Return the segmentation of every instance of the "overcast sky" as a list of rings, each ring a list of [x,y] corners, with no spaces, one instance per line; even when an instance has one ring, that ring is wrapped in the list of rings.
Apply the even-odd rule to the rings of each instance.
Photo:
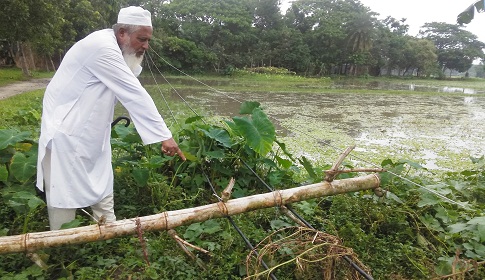
[[[456,24],[456,19],[458,15],[477,0],[359,0],[362,4],[368,7],[373,11],[380,14],[377,18],[383,19],[390,15],[396,19],[407,18],[406,22],[410,27],[409,34],[414,36],[417,35],[421,26],[428,22],[444,22],[452,24]],[[476,35],[480,41],[485,42],[485,13],[475,13],[475,17],[469,25],[467,25],[464,29],[469,31]],[[282,0],[282,9],[289,6],[290,0]]]

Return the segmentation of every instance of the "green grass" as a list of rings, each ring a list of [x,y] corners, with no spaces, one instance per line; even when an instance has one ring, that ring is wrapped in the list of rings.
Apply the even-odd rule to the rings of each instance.
[[[53,76],[54,72],[52,72],[32,71],[32,77],[28,77],[23,74],[21,69],[17,68],[0,68],[0,86],[4,86],[10,84],[21,81],[24,81],[32,79],[43,78],[48,78]]]
[[[42,98],[45,90],[36,90],[34,91],[28,92],[0,100],[0,105],[2,118],[0,118],[0,129],[9,128],[28,127],[35,130],[40,128],[40,118],[42,103]]]

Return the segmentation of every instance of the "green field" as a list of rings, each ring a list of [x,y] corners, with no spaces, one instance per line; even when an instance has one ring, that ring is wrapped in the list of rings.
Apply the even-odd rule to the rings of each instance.
[[[484,279],[485,233],[483,212],[485,203],[485,159],[475,158],[473,167],[459,172],[450,171],[437,176],[412,160],[384,159],[380,165],[388,171],[380,174],[382,191],[363,191],[308,200],[291,205],[315,230],[310,239],[293,235],[288,227],[297,225],[277,207],[254,211],[234,216],[234,222],[257,249],[278,279],[309,279],[322,278],[322,266],[334,273],[336,279],[346,279],[356,272],[338,254],[343,251],[327,251],[329,241],[340,242],[341,249],[376,279],[420,279],[460,277],[464,279]],[[307,155],[291,154],[282,144],[274,145],[277,149],[267,152],[267,143],[272,141],[272,130],[263,111],[254,111],[244,119],[227,118],[222,122],[207,118],[207,124],[194,117],[182,102],[168,104],[176,113],[178,124],[173,124],[174,135],[189,159],[185,162],[161,156],[158,145],[143,146],[133,128],[115,127],[112,134],[113,166],[115,177],[115,210],[119,219],[132,218],[209,204],[217,202],[211,187],[219,194],[233,176],[236,181],[233,198],[268,192],[267,184],[278,190],[321,181],[333,162],[315,164]],[[133,235],[105,241],[43,249],[36,252],[46,266],[42,269],[23,253],[0,255],[0,279],[243,279],[250,274],[260,272],[263,280],[268,276],[255,260],[247,257],[252,253],[228,219],[219,218],[177,227],[177,234],[189,243],[209,251],[210,255],[190,248],[195,260],[185,253],[166,232],[133,231]],[[35,165],[43,90],[39,90],[0,100],[0,160],[0,237],[46,231],[48,223],[45,204],[35,191]],[[272,94],[299,91],[303,94],[326,91],[335,92],[342,91],[331,87],[337,78],[311,78],[263,75],[245,75],[241,77],[200,76],[196,78],[218,90]],[[470,80],[437,81],[431,80],[415,80],[434,86],[453,83],[455,87],[471,87],[480,90],[482,81]],[[207,90],[207,86],[180,82],[183,78],[170,76],[174,88]],[[77,219],[67,227],[76,227],[94,224],[86,214],[78,212]],[[372,80],[402,83],[402,79],[372,78]],[[166,93],[173,91],[172,87],[162,83],[161,90]],[[337,179],[355,176],[361,173],[343,173]],[[343,167],[354,168],[352,160],[344,160]],[[370,90],[355,89],[355,93],[370,94]],[[351,82],[363,83],[369,80],[362,78]],[[148,86],[154,96],[160,94]],[[260,132],[261,138],[255,137],[254,131]]]

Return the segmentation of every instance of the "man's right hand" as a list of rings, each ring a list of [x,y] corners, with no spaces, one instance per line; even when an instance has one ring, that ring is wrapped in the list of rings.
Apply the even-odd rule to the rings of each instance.
[[[170,156],[174,156],[175,154],[179,155],[181,159],[185,161],[187,159],[186,158],[181,150],[173,138],[170,138],[170,139],[163,141],[162,142],[161,151],[166,155]]]

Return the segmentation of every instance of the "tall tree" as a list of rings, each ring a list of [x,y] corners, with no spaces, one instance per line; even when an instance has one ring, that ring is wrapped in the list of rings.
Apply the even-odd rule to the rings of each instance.
[[[420,76],[431,74],[431,71],[436,67],[437,61],[436,49],[434,45],[430,40],[426,39],[420,39],[410,36],[406,36],[406,42],[404,46],[402,54],[402,59],[398,60],[398,65],[402,71],[402,75],[410,74],[414,74]]]
[[[279,8],[280,0],[254,0],[253,20],[254,32],[258,39],[256,47],[258,51],[256,62],[260,65],[275,66],[282,67],[282,57],[286,54],[281,52],[285,48],[281,45],[285,43],[283,37],[283,18]]]
[[[81,39],[94,30],[111,26],[116,20],[116,16],[122,4],[126,4],[124,0],[35,0],[4,0],[0,12],[0,38],[6,39],[11,47],[11,51],[16,53],[17,63],[27,75],[30,68],[34,67],[34,63],[27,63],[25,49],[29,50],[31,59],[37,57],[50,59],[57,53],[61,54],[75,42]]]
[[[313,63],[315,64],[316,74],[345,73],[351,65],[366,63],[371,40],[374,29],[372,27],[374,20],[370,10],[357,0],[324,0],[318,1],[298,0],[293,2],[291,7],[287,12],[287,24],[292,24],[304,34],[307,43],[310,49]],[[365,23],[365,25],[361,30],[358,22]]]
[[[376,32],[371,53],[373,61],[373,70],[370,72],[374,75],[380,75],[383,69],[387,69],[387,74],[390,75],[393,68],[398,67],[399,60],[403,52],[406,39],[405,37],[408,31],[409,27],[406,23],[406,19],[398,20],[389,16],[386,19],[379,21],[376,27]]]
[[[472,65],[473,61],[479,58],[485,58],[483,50],[485,47],[485,43],[478,41],[477,36],[472,33],[461,28],[460,26],[441,22],[432,22],[425,24],[420,32],[420,36],[433,41],[436,47],[438,56],[438,61],[443,71],[446,69],[455,70],[461,72],[467,71]]]
[[[253,23],[256,28],[261,29],[280,29],[282,25],[282,17],[279,6],[280,4],[280,0],[255,0],[254,13],[254,21]]]
[[[62,10],[66,8],[69,0],[40,0],[36,1],[30,0],[4,0],[2,3],[2,9],[0,9],[0,38],[5,39],[9,42],[11,52],[16,54],[11,56],[17,59],[16,63],[21,67],[25,75],[30,75],[30,68],[35,67],[35,62],[31,59],[34,55],[27,55],[27,53],[32,54],[32,48],[36,48],[48,55],[52,55],[57,39],[61,37],[61,29],[63,18],[63,14]]]
[[[165,13],[162,15],[172,19],[166,22],[177,23],[177,36],[183,39],[190,41],[195,42],[198,47],[215,54],[218,59],[217,63],[213,66],[218,70],[231,65],[241,65],[248,61],[247,53],[252,47],[254,39],[252,35],[253,9],[251,1],[228,0],[223,1],[215,0],[173,0],[167,6],[171,14]]]
[[[347,50],[349,53],[349,62],[352,64],[350,73],[355,75],[358,71],[358,66],[369,66],[371,56],[369,52],[373,44],[374,35],[376,32],[375,28],[376,20],[373,13],[364,10],[357,14],[347,22],[346,28],[347,30]],[[369,71],[365,70],[366,74]]]

